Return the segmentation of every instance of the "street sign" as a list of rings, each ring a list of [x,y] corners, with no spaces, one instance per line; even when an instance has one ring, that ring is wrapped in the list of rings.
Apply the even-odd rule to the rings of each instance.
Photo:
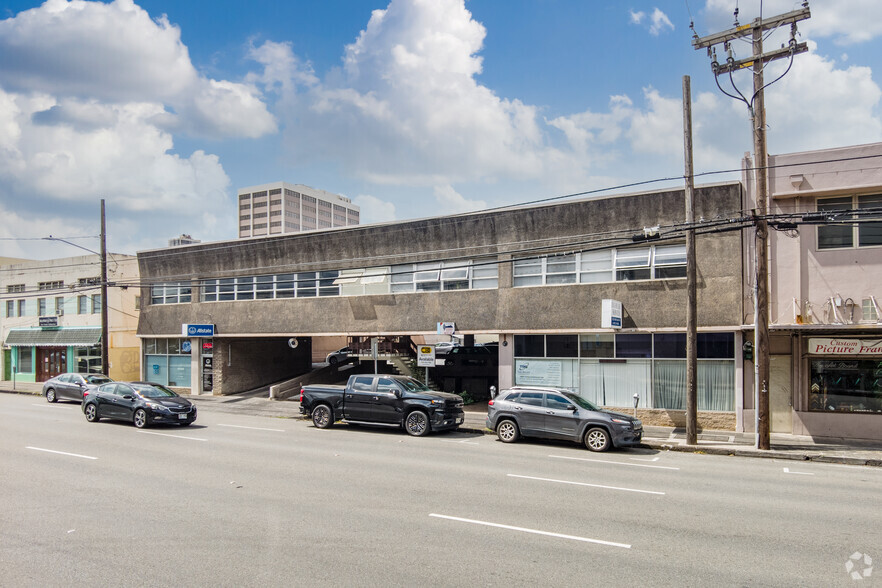
[[[420,367],[435,367],[435,350],[434,346],[428,345],[423,345],[418,347],[417,366]]]

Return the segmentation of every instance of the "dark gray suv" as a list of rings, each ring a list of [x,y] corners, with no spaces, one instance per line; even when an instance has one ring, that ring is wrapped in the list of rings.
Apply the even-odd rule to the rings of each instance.
[[[495,431],[501,441],[508,443],[518,440],[521,436],[569,440],[584,444],[590,451],[605,451],[612,447],[625,447],[640,444],[643,430],[641,421],[630,416],[600,409],[584,399],[564,389],[537,387],[516,387],[503,391],[488,403],[487,427]]]

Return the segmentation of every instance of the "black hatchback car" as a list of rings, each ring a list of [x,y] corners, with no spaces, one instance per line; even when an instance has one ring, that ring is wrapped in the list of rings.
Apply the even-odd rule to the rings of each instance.
[[[79,373],[63,373],[49,379],[43,385],[42,391],[48,402],[53,403],[59,400],[73,400],[81,403],[86,393],[93,391],[99,386],[113,381],[108,377],[101,374]]]
[[[630,416],[600,409],[585,399],[566,390],[554,388],[526,387],[515,387],[502,392],[488,403],[487,427],[496,432],[499,439],[507,443],[513,442],[522,436],[569,440],[584,444],[590,451],[605,451],[612,447],[625,447],[639,444],[642,438],[643,429],[641,421]]]
[[[163,385],[146,382],[111,382],[103,385],[85,398],[82,408],[88,422],[96,422],[103,418],[123,420],[131,422],[138,428],[160,423],[177,424],[187,427],[196,420],[197,412],[196,407],[189,401]]]

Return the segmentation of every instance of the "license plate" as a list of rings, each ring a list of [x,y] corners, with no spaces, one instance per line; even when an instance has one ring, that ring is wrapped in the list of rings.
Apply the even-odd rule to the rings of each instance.
[[[187,419],[187,415],[185,414],[179,414],[178,416],[179,420],[185,420]]]
[[[462,424],[464,420],[464,418],[462,417],[456,419],[457,424]]]

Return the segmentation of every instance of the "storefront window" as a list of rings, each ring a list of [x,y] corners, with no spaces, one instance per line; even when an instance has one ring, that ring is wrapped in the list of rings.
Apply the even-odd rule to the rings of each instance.
[[[632,407],[637,394],[640,407],[679,410],[685,410],[686,388],[686,333],[589,333],[577,335],[515,335],[514,350],[516,364],[515,383],[523,385],[546,385],[570,387],[583,397],[601,406]],[[697,333],[697,361],[698,410],[730,412],[735,411],[735,335],[731,332]]]
[[[579,347],[578,335],[548,335],[546,338],[546,357],[578,357]]]
[[[614,355],[614,334],[584,334],[580,336],[580,356],[584,358],[597,357],[612,358]]]
[[[515,343],[515,357],[545,357],[544,344],[545,335],[517,335],[514,337]]]
[[[144,367],[144,378],[148,381],[170,386],[190,388],[191,378],[191,349],[189,339],[172,338],[174,339],[146,339],[144,345],[145,352]]]
[[[652,335],[648,334],[616,334],[616,357],[621,358],[652,358]]]
[[[92,346],[90,347],[84,347],[76,348],[74,352],[74,358],[77,372],[82,373],[103,373],[101,359],[101,351],[99,346]]]
[[[698,361],[697,366],[697,407],[699,411],[734,411],[734,365],[732,361]],[[653,392],[654,408],[685,410],[687,361],[654,361]]]
[[[882,359],[817,359],[811,361],[811,383],[809,396],[810,410],[861,413],[882,413]]]
[[[34,371],[33,364],[33,349],[29,347],[18,347],[18,356],[17,371],[20,373],[31,373]]]

